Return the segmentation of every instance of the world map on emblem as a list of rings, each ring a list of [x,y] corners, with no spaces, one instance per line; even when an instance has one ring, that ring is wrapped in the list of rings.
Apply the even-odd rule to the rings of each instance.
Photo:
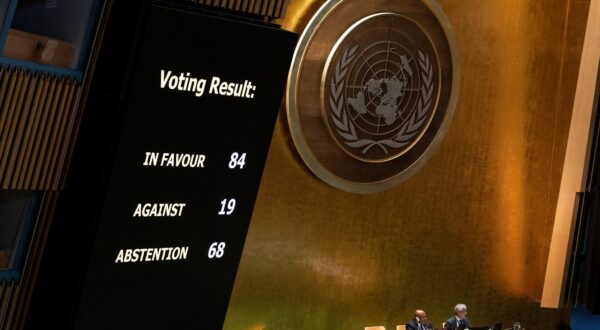
[[[323,87],[323,116],[329,131],[340,147],[354,158],[367,162],[384,162],[400,156],[412,147],[426,130],[435,112],[437,96],[439,89],[439,71],[435,50],[428,37],[417,23],[402,15],[390,13],[385,13],[365,18],[348,30],[345,36],[331,52],[324,72]]]

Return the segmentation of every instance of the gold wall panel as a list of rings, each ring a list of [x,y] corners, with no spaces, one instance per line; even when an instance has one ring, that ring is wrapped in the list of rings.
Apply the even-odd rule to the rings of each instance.
[[[303,164],[293,148],[282,111],[276,128],[224,329],[360,329],[369,325],[383,325],[390,329],[408,320],[416,307],[425,309],[436,326],[450,316],[454,305],[460,302],[469,305],[469,316],[473,324],[483,325],[501,321],[507,326],[517,319],[528,329],[554,329],[560,320],[569,319],[568,311],[539,307],[579,65],[589,2],[584,0],[439,0],[453,27],[461,57],[461,82],[459,99],[452,124],[437,152],[422,170],[398,187],[382,193],[359,195],[339,191],[318,180]],[[316,1],[291,1],[282,26],[300,32],[320,3]]]

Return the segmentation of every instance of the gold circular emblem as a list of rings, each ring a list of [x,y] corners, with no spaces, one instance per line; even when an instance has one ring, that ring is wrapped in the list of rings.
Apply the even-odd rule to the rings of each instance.
[[[288,121],[291,134],[298,151],[309,168],[324,181],[342,190],[361,193],[376,192],[391,188],[411,176],[423,166],[443,137],[451,120],[457,97],[459,76],[456,47],[449,24],[440,7],[432,0],[379,1],[349,0],[333,0],[327,2],[319,9],[306,28],[297,47],[289,77],[287,96]]]

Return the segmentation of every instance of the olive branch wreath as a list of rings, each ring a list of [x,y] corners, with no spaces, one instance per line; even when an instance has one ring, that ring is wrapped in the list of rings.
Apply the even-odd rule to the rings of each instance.
[[[362,139],[357,136],[353,122],[349,120],[347,112],[344,108],[344,98],[342,97],[344,85],[343,80],[348,72],[348,67],[355,57],[358,46],[346,49],[346,50],[336,65],[336,70],[331,82],[330,104],[332,111],[332,118],[338,134],[344,139],[344,143],[353,148],[362,148],[362,154],[365,154],[372,146],[378,146],[388,155],[388,151],[386,147],[399,148],[407,145],[410,141],[418,132],[427,119],[427,115],[432,105],[433,88],[434,84],[433,77],[433,69],[428,56],[419,51],[419,65],[421,69],[421,73],[424,84],[421,87],[417,104],[417,109],[408,121],[405,122],[396,135],[390,139],[386,139],[377,141],[369,139]]]

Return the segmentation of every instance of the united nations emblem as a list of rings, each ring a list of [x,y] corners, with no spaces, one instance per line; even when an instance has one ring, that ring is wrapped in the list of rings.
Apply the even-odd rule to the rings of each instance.
[[[417,23],[405,16],[393,13],[379,13],[367,17],[357,22],[348,30],[335,46],[328,59],[325,66],[321,98],[324,102],[321,108],[328,127],[341,148],[353,157],[368,162],[382,162],[400,156],[414,144],[425,130],[433,116],[434,105],[439,89],[439,70],[434,48],[427,36]]]
[[[456,102],[458,82],[458,63],[450,26],[441,9],[433,0],[378,1],[370,2],[359,0],[336,0],[326,2],[312,19],[301,38],[291,70],[287,96],[288,118],[291,134],[298,151],[310,169],[324,181],[343,190],[362,193],[381,191],[400,183],[423,166],[447,130]]]

